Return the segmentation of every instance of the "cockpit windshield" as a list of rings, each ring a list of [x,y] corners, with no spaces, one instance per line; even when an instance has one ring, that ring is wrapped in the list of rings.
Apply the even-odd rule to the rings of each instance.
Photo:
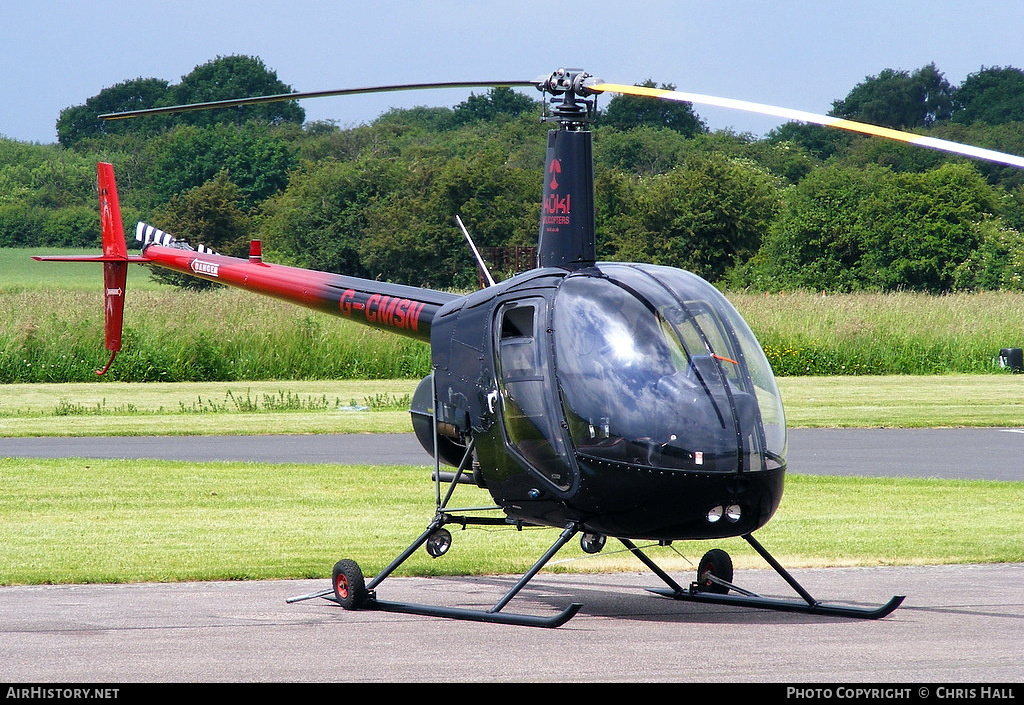
[[[560,288],[553,309],[556,374],[575,452],[583,458],[659,468],[711,472],[733,472],[774,468],[784,464],[786,434],[780,397],[770,367],[752,333],[726,298],[704,280],[680,270],[652,265],[600,265],[604,277],[568,276]]]

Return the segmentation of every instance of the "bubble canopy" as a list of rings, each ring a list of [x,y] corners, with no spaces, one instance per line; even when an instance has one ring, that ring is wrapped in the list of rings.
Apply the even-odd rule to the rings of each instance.
[[[696,275],[677,269],[649,265],[601,264],[599,277],[583,273],[566,277],[553,301],[554,368],[571,440],[579,462],[601,461],[672,470],[721,473],[779,469],[785,466],[787,438],[780,395],[770,366],[752,332],[731,304],[716,288]]]

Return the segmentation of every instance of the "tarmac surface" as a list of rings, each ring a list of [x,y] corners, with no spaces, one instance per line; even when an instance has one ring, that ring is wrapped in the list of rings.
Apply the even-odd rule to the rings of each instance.
[[[1024,480],[1024,428],[956,428],[952,429],[791,429],[789,433],[789,473],[801,474],[922,477],[1005,480]],[[0,438],[0,457],[62,457],[175,459],[196,462],[230,460],[276,463],[372,463],[384,465],[430,465],[433,461],[411,433],[405,434],[344,434],[264,436],[124,437],[113,438],[95,437]]]
[[[369,610],[346,611],[327,599],[288,600],[327,589],[327,580],[110,585],[0,586],[0,679],[9,683],[283,683],[507,682],[868,683],[926,684],[931,697],[948,697],[959,684],[1021,684],[1024,676],[1024,564],[993,565],[807,569],[790,571],[817,601],[847,605],[880,605],[896,594],[908,596],[902,606],[882,620],[865,620],[676,601],[646,591],[664,585],[650,572],[589,575],[540,574],[501,611],[549,616],[575,601],[584,605],[576,616],[557,629],[501,625]],[[1019,429],[951,429],[940,431],[797,431],[790,434],[790,472],[896,475],[1024,480],[1024,433]],[[0,457],[175,457],[192,460],[239,459],[266,462],[349,462],[350,443],[359,462],[421,464],[430,462],[411,435],[392,436],[142,439],[0,439]],[[513,577],[388,578],[377,589],[378,599],[487,610],[512,586]],[[799,600],[774,570],[737,570],[735,584],[761,595]],[[693,577],[673,576],[685,586]]]
[[[907,594],[905,604],[886,618],[871,621],[674,601],[645,591],[659,584],[652,574],[540,575],[503,610],[550,616],[575,600],[584,603],[580,613],[557,629],[501,625],[374,611],[346,611],[323,598],[289,603],[287,599],[325,588],[325,580],[290,581],[0,587],[0,678],[10,683],[334,682],[554,683],[561,682],[814,683],[988,684],[1021,683],[1024,671],[1024,565],[993,565],[799,570],[792,572],[816,599],[880,605],[896,594]],[[378,598],[487,609],[503,595],[512,578],[390,578],[379,585]],[[793,596],[786,584],[771,570],[737,571],[736,583],[765,595]]]

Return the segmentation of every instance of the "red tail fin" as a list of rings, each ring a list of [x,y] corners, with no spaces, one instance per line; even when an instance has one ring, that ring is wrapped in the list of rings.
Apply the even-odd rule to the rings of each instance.
[[[146,257],[128,257],[113,167],[108,163],[98,163],[98,180],[103,254],[99,256],[37,256],[33,258],[42,261],[64,261],[103,262],[104,272],[105,330],[105,346],[111,353],[109,360],[96,374],[102,375],[106,373],[121,347],[122,325],[128,262],[148,262]]]
[[[124,302],[127,274],[127,252],[113,167],[108,163],[99,163],[98,168],[98,180],[103,254],[105,315],[105,347],[112,353],[107,363],[97,374],[105,374],[121,347]]]
[[[113,167],[110,163],[99,163],[97,166],[103,254],[108,257],[119,257],[127,260],[127,251]]]

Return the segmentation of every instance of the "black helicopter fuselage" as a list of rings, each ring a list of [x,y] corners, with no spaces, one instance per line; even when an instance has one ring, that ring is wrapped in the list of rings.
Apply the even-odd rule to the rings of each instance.
[[[573,526],[594,535],[662,540],[713,538],[749,534],[770,520],[780,501],[786,464],[786,431],[783,411],[772,371],[750,329],[725,297],[701,277],[681,270],[653,265],[597,262],[591,122],[596,111],[587,73],[561,69],[536,85],[551,98],[552,114],[543,118],[558,125],[548,133],[536,268],[465,296],[262,262],[260,244],[254,240],[249,259],[227,257],[193,247],[141,222],[136,231],[144,249],[140,256],[127,256],[111,165],[99,165],[103,255],[71,259],[104,263],[107,345],[113,356],[119,349],[126,264],[148,264],[268,295],[431,343],[432,371],[412,399],[413,426],[422,444],[440,460],[460,468],[472,459],[471,476],[512,520],[548,526]]]
[[[456,466],[471,441],[474,454],[473,477],[512,519],[556,527],[578,522],[585,532],[611,536],[663,540],[714,538],[750,533],[771,519],[781,497],[785,467],[786,433],[781,404],[770,368],[752,334],[728,301],[707,282],[682,270],[639,264],[607,263],[574,270],[553,267],[533,270],[441,306],[431,324],[433,372],[421,385],[412,413],[425,449],[434,449],[427,422],[430,394],[437,394],[432,420],[439,432],[441,460]]]
[[[101,255],[39,256],[35,259],[103,263],[107,364],[97,374],[106,373],[120,348],[127,264],[134,263],[164,268],[266,295],[431,344],[432,370],[415,391],[411,408],[414,433],[436,460],[456,467],[447,498],[440,500],[441,469],[436,466],[437,512],[422,535],[367,584],[356,561],[341,559],[332,572],[333,589],[295,599],[328,595],[348,610],[365,608],[535,626],[558,626],[577,613],[579,602],[552,618],[499,612],[575,534],[588,554],[599,550],[611,536],[662,578],[669,590],[654,591],[676,599],[862,618],[883,618],[902,603],[902,595],[875,609],[830,606],[817,601],[750,535],[771,519],[781,500],[786,469],[787,437],[783,407],[770,364],[746,323],[720,291],[693,273],[662,266],[597,261],[591,122],[598,116],[596,97],[604,93],[724,106],[882,137],[1024,168],[1024,158],[868,124],[767,105],[648,87],[606,83],[579,69],[562,69],[534,81],[414,84],[253,97],[101,115],[107,119],[392,90],[479,86],[534,87],[544,95],[542,121],[558,125],[548,135],[536,268],[465,295],[262,262],[260,242],[253,240],[248,259],[222,256],[188,244],[141,222],[136,230],[143,254],[128,256],[111,164],[98,165],[103,250]],[[563,528],[554,544],[492,608],[486,611],[381,601],[375,589],[422,545],[435,558],[445,554],[452,543],[446,524],[493,526],[507,522]],[[631,539],[666,541],[742,536],[799,594],[803,603],[727,593],[734,588],[732,561],[720,548],[707,552],[698,565],[698,580],[685,589],[660,568]],[[467,479],[486,489],[507,518],[470,516],[491,506],[451,510],[447,503],[456,484]]]
[[[474,477],[512,519],[553,526],[576,525],[589,534],[662,540],[713,538],[748,534],[769,521],[781,500],[786,450],[785,416],[771,368],[748,326],[724,296],[700,277],[680,270],[652,265],[596,262],[592,134],[586,127],[595,104],[581,97],[585,73],[555,72],[544,85],[552,93],[553,118],[560,128],[548,133],[538,245],[538,268],[441,306],[431,322],[432,376],[422,384],[412,413],[423,446],[454,466],[472,444]],[[447,439],[436,442],[426,430],[424,408],[430,403],[433,424]]]

